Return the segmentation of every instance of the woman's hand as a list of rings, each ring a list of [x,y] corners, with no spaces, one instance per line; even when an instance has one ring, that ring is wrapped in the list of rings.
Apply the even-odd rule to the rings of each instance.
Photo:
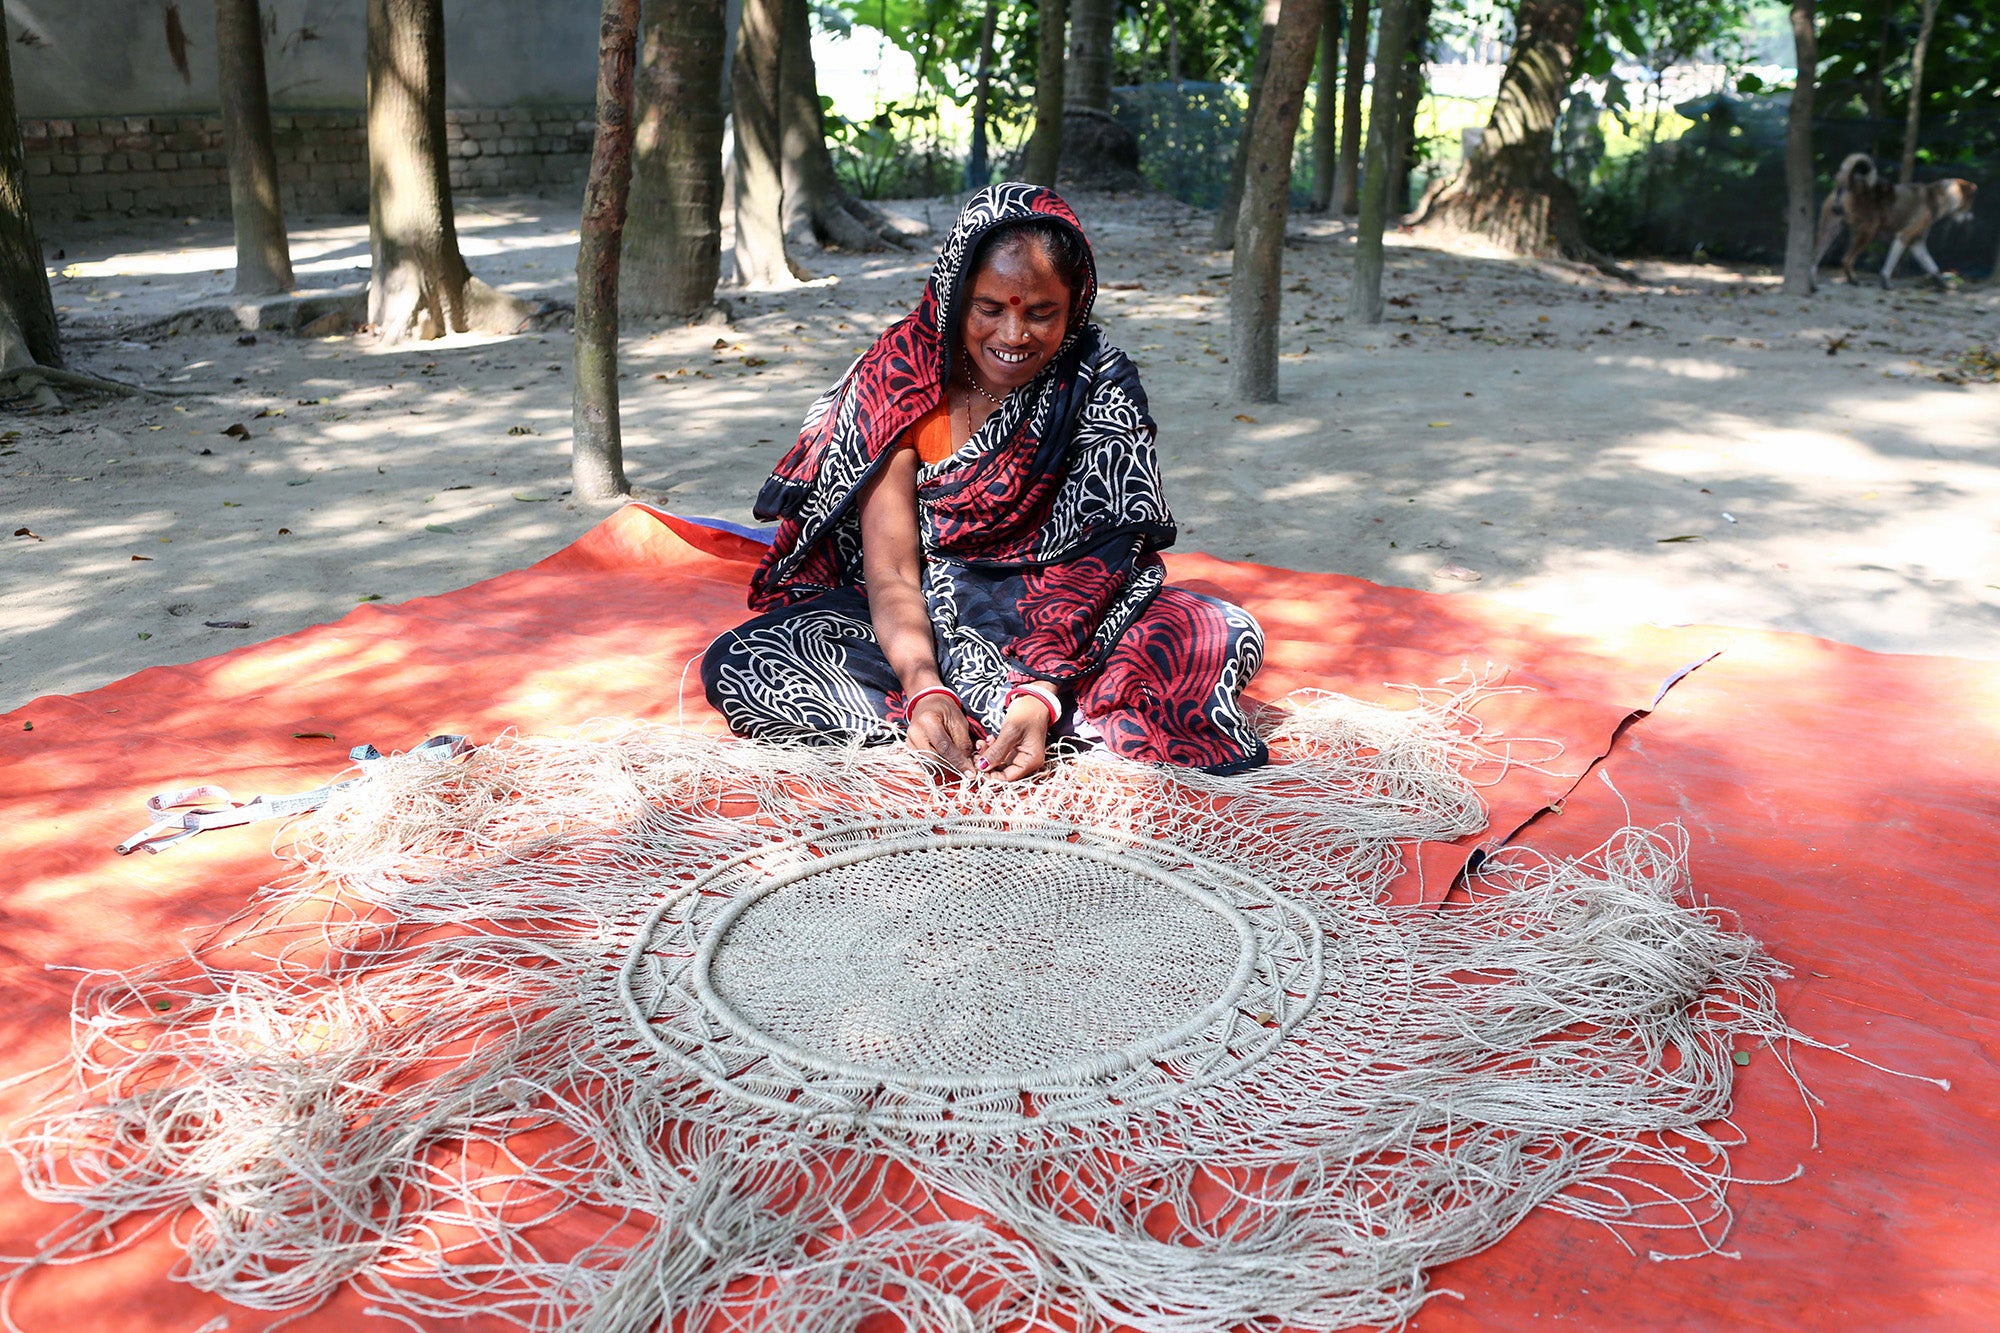
[[[978,766],[989,776],[1001,781],[1016,781],[1032,774],[1044,767],[1050,723],[1049,710],[1040,699],[1027,693],[1016,697],[1008,708],[998,731],[979,745]]]
[[[934,756],[953,772],[963,774],[973,768],[974,754],[969,723],[961,708],[954,699],[943,693],[935,693],[922,698],[910,712],[907,721],[907,737],[912,748]]]

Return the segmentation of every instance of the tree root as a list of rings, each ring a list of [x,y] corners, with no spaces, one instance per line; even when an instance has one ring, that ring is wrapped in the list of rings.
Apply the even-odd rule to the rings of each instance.
[[[0,397],[19,398],[35,392],[40,388],[57,386],[89,390],[125,397],[147,396],[170,397],[204,396],[200,391],[182,391],[164,390],[107,379],[79,372],[38,365],[28,365],[0,372]]]
[[[454,331],[509,335],[527,331],[543,308],[498,290],[474,276],[466,276],[455,297],[413,264],[404,271],[389,275],[379,300],[371,287],[370,306],[372,328],[384,344],[433,340]]]
[[[1444,232],[1457,232],[1500,244],[1527,258],[1582,264],[1620,281],[1639,286],[1643,280],[1634,272],[1583,240],[1573,207],[1551,199],[1557,218],[1541,229],[1547,244],[1541,248],[1522,248],[1514,237],[1453,214],[1472,211],[1462,206],[1454,208],[1466,194],[1466,173],[1462,170],[1451,178],[1434,180],[1414,208],[1398,225],[1405,232],[1428,226]]]
[[[813,250],[828,249],[868,252],[888,250],[914,251],[917,238],[928,234],[928,229],[908,230],[865,201],[841,191],[808,204],[792,217],[786,238],[787,249]]]

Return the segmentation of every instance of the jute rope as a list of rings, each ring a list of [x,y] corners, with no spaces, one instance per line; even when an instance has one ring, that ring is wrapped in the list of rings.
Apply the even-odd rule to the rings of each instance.
[[[406,1321],[477,1317],[541,1329],[842,1328],[877,1310],[919,1329],[1342,1327],[1403,1321],[1428,1297],[1426,1270],[1489,1245],[1534,1208],[1681,1233],[1673,1254],[1716,1252],[1729,1228],[1731,1052],[1796,1039],[1775,1009],[1776,962],[1690,893],[1676,835],[1629,830],[1577,863],[1496,857],[1464,905],[1410,909],[1384,901],[1408,843],[1472,832],[1484,817],[1468,772],[1510,761],[1477,737],[1459,697],[1397,712],[1321,694],[1264,720],[1280,763],[1227,780],[1084,755],[1025,785],[939,786],[907,752],[768,747],[619,724],[565,739],[504,738],[452,766],[389,761],[295,829],[296,871],[192,959],[90,980],[77,995],[70,1085],[8,1141],[31,1194],[75,1206],[74,1220],[15,1270],[103,1255],[163,1222],[186,1250],[185,1281],[257,1310],[309,1310],[347,1283]]]

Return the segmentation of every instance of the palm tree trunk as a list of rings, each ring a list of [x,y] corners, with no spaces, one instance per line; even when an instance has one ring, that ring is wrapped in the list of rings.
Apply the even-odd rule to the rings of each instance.
[[[1595,257],[1583,238],[1580,212],[1574,191],[1555,171],[1553,149],[1554,128],[1568,87],[1586,10],[1585,0],[1522,0],[1517,15],[1517,36],[1479,152],[1468,158],[1452,183],[1434,195],[1424,220],[1427,224],[1484,236],[1520,254],[1555,254],[1578,258]]]
[[[29,207],[25,158],[16,111],[8,39],[0,41],[0,372],[32,364],[58,368],[63,364],[56,319],[41,248]],[[0,6],[0,39],[13,30],[5,26],[4,6]]]
[[[383,340],[390,343],[472,330],[512,333],[524,327],[532,311],[525,303],[498,292],[470,275],[457,244],[445,154],[444,90],[445,78],[442,0],[367,0],[367,76],[371,265],[369,320]]]
[[[620,307],[630,315],[688,319],[711,307],[720,276],[721,214],[725,182],[722,158],[724,131],[723,70],[727,39],[724,0],[643,0],[635,78],[636,124],[631,181],[620,278]]]
[[[291,289],[294,280],[282,207],[268,101],[261,8],[257,0],[216,0],[217,50],[220,106],[225,138],[236,249],[235,293],[247,295],[275,294]]]
[[[1111,46],[1115,13],[1114,0],[1072,0],[1069,17],[1069,48],[1064,73],[1065,112],[1079,108],[1109,112],[1112,56]]]
[[[744,0],[732,68],[732,105],[734,144],[731,191],[735,223],[735,274],[738,284],[751,288],[782,287],[801,277],[785,254],[783,217],[782,60],[786,0]]]
[[[890,247],[908,248],[907,244],[877,209],[851,196],[839,180],[828,145],[811,44],[810,0],[784,0],[784,29],[780,62],[782,167],[782,222],[787,253],[793,257],[829,244],[852,250],[877,251]]]
[[[1038,0],[1038,57],[1035,100],[1034,126],[1022,172],[1024,180],[1046,186],[1054,185],[1060,164],[1064,102],[1064,49],[1067,21],[1067,0]]]

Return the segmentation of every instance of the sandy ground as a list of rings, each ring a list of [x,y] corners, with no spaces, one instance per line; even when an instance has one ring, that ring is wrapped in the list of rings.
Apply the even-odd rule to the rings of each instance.
[[[2000,657],[2000,384],[1949,381],[1970,348],[2000,346],[2000,290],[1829,289],[1808,300],[1782,299],[1771,275],[1712,266],[1642,264],[1637,286],[1392,237],[1389,323],[1368,329],[1344,320],[1352,249],[1345,223],[1300,218],[1287,259],[1282,404],[1246,407],[1227,392],[1226,256],[1208,248],[1206,216],[1165,199],[1079,195],[1074,202],[1094,237],[1106,288],[1097,314],[1145,374],[1184,548],[1446,592],[1478,591],[1579,624],[1713,622],[1800,630],[1882,650]],[[65,410],[12,410],[0,424],[0,710],[338,618],[359,602],[433,594],[533,562],[587,530],[605,511],[568,502],[569,335],[558,332],[380,348],[365,336],[189,334],[133,339],[131,330],[226,292],[231,253],[225,225],[150,221],[68,228],[44,241],[65,251],[56,287],[73,367],[198,396],[116,400],[74,395]],[[821,282],[781,294],[735,294],[729,326],[629,328],[624,346],[627,468],[644,497],[679,511],[749,521],[749,501],[809,402],[920,291],[929,255],[824,256]],[[523,199],[465,205],[459,223],[473,270],[511,291],[562,300],[573,292],[575,201]],[[294,251],[305,286],[355,290],[368,262],[364,222],[332,217],[295,224]],[[955,208],[949,199],[897,205],[944,231]]]

